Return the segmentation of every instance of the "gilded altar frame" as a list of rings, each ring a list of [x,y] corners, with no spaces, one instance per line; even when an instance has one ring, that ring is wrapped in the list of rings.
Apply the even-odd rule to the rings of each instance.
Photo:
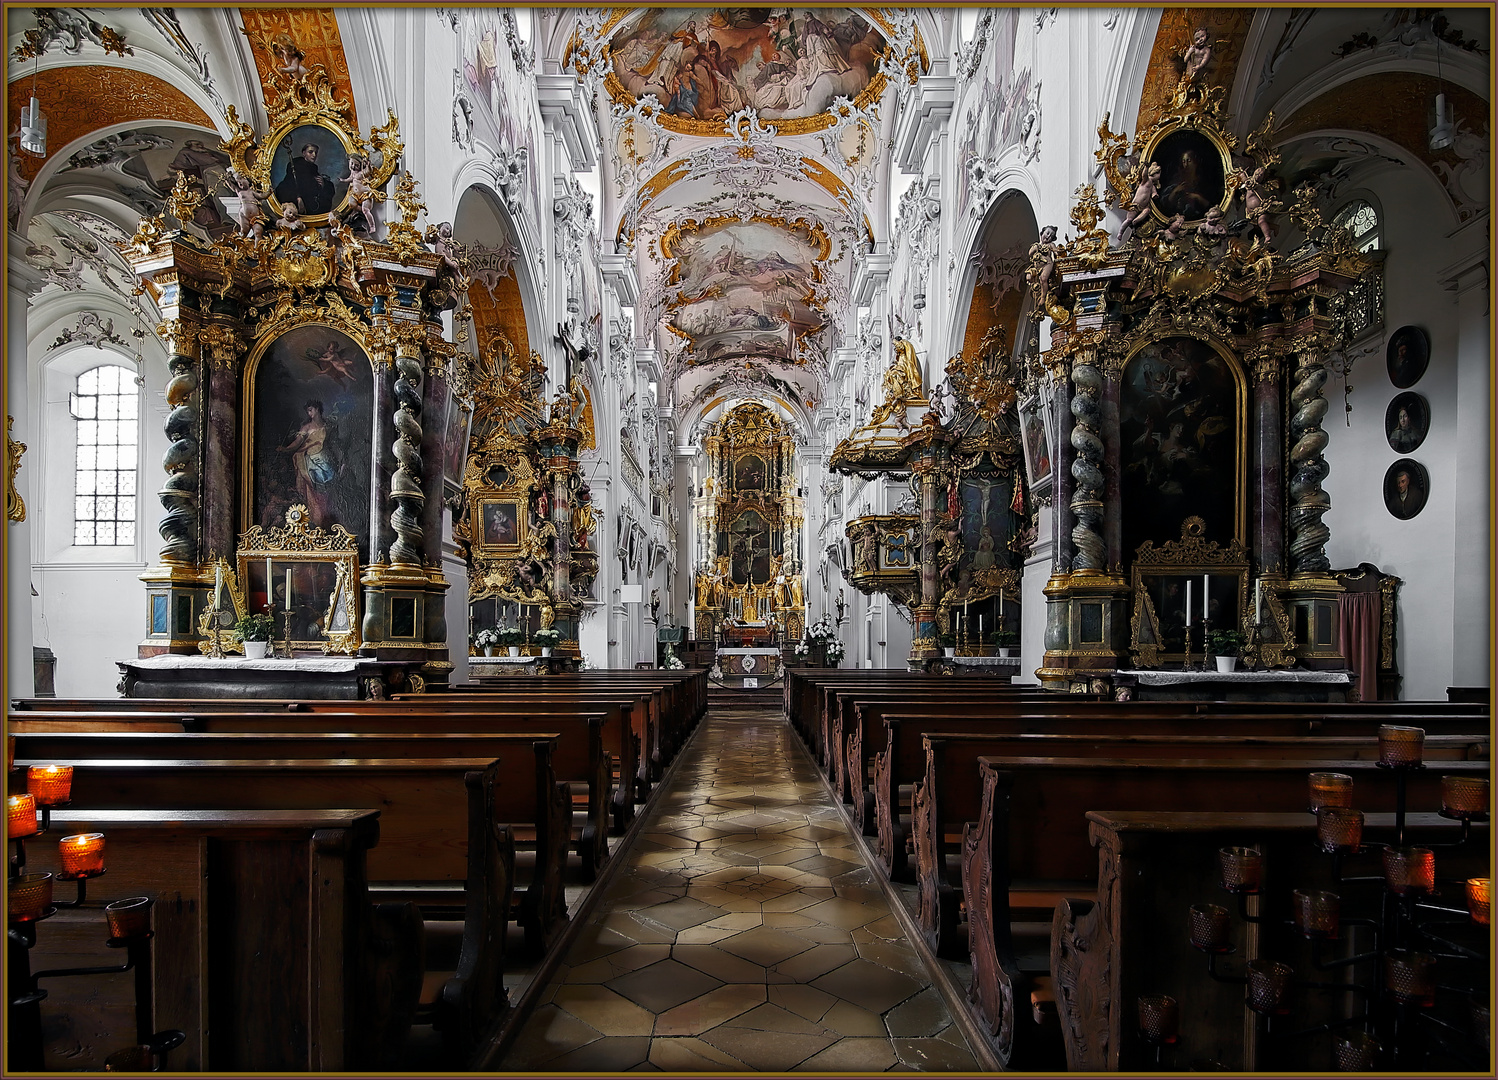
[[[235,586],[239,591],[236,603],[248,605],[252,568],[268,562],[288,566],[332,567],[333,581],[325,598],[317,597],[311,607],[322,614],[313,623],[321,623],[321,637],[292,637],[292,651],[319,651],[325,654],[354,655],[362,646],[357,538],[338,524],[327,530],[311,526],[307,508],[299,504],[288,510],[284,526],[266,529],[256,525],[242,533],[237,544]],[[266,580],[267,595],[274,598],[274,581]]]
[[[1145,143],[1140,161],[1146,168],[1164,144],[1174,139],[1179,142],[1192,135],[1199,137],[1215,151],[1215,158],[1221,165],[1223,180],[1223,193],[1214,205],[1225,214],[1234,197],[1232,148],[1220,132],[1214,118],[1203,112],[1189,111],[1180,115],[1169,117],[1153,129]],[[1161,210],[1158,193],[1151,198],[1151,218],[1159,225],[1168,224],[1174,215]],[[1204,219],[1208,211],[1204,211],[1201,215],[1187,219],[1188,223],[1198,222]]]

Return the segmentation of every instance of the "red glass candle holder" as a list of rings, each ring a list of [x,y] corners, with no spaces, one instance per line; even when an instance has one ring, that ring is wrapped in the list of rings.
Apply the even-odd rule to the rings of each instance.
[[[1343,851],[1354,854],[1359,850],[1365,817],[1361,811],[1342,807],[1326,806],[1317,811],[1318,827],[1318,841],[1324,851],[1331,852]]]
[[[105,906],[105,914],[112,939],[118,940],[139,937],[149,932],[150,920],[150,910],[153,902],[150,897],[138,896],[120,900]]]
[[[1190,941],[1193,946],[1203,951],[1223,953],[1231,950],[1231,918],[1227,909],[1213,904],[1192,905],[1189,912]]]
[[[1241,847],[1226,847],[1219,850],[1222,888],[1233,893],[1257,893],[1262,883],[1263,865],[1263,854],[1256,849]]]
[[[1490,926],[1491,880],[1482,878],[1471,878],[1466,881],[1466,893],[1468,909],[1473,921],[1479,925]]]
[[[37,805],[51,807],[62,805],[70,801],[73,772],[73,766],[45,765],[34,765],[27,768],[27,791],[35,797]]]
[[[1340,919],[1340,898],[1337,893],[1321,890],[1297,890],[1292,893],[1293,920],[1297,929],[1306,937],[1335,939],[1338,934]]]
[[[1248,985],[1247,1000],[1249,1007],[1260,1013],[1283,1013],[1289,1011],[1284,1004],[1294,971],[1289,965],[1264,959],[1255,959],[1247,964]]]
[[[1378,736],[1380,756],[1380,764],[1390,767],[1406,767],[1419,764],[1423,761],[1423,747],[1425,732],[1423,728],[1397,725],[1381,725]]]
[[[1179,1028],[1179,1006],[1176,999],[1167,995],[1154,996],[1141,996],[1138,1000],[1138,1014],[1140,1031],[1147,1040],[1158,1043],[1174,1043],[1177,1039]]]
[[[144,1072],[154,1071],[154,1049],[148,1044],[141,1044],[114,1051],[105,1060],[104,1067],[105,1071]]]
[[[1460,820],[1487,819],[1490,802],[1490,792],[1489,781],[1485,778],[1457,774],[1453,775],[1448,774],[1441,777],[1442,815]]]
[[[1367,1072],[1374,1071],[1381,1046],[1373,1037],[1364,1032],[1356,1032],[1334,1039],[1334,1050],[1337,1067],[1340,1071],[1359,1072]]]
[[[35,797],[29,793],[7,795],[7,832],[8,840],[35,835],[39,831],[38,827]]]
[[[1491,1046],[1492,1024],[1489,1000],[1484,994],[1473,994],[1469,1001],[1469,1006],[1473,1028],[1485,1052],[1490,1052]]]
[[[1350,775],[1332,772],[1311,772],[1309,776],[1309,811],[1314,814],[1323,806],[1333,806],[1351,808],[1352,804],[1353,779]]]
[[[1398,1001],[1423,1007],[1434,1006],[1436,986],[1436,959],[1429,955],[1402,949],[1389,950],[1385,958],[1385,987]]]
[[[1383,865],[1386,884],[1391,891],[1400,895],[1408,894],[1421,895],[1430,893],[1434,888],[1434,853],[1432,849],[1423,847],[1388,847],[1383,850]]]
[[[52,905],[53,893],[53,875],[49,873],[32,873],[19,875],[8,882],[8,919],[12,922],[27,922],[41,919]]]
[[[64,837],[59,842],[59,852],[61,871],[58,876],[65,879],[90,878],[104,874],[105,839],[103,833],[89,833]]]

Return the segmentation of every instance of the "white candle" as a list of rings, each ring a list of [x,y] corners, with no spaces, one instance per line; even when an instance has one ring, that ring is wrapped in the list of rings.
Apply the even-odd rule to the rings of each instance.
[[[218,609],[221,594],[223,586],[223,569],[222,564],[217,564],[215,568],[215,581],[214,608]]]
[[[1187,627],[1193,626],[1192,609],[1192,583],[1189,579],[1186,583],[1186,600],[1185,604],[1186,612],[1186,616],[1185,623]]]
[[[982,614],[980,612],[979,625],[979,629],[980,641],[982,636],[984,619]]]
[[[1202,616],[1204,621],[1210,619],[1208,587],[1209,576],[1204,573],[1203,578]]]
[[[265,572],[266,598],[267,606],[273,605],[273,593],[272,560],[268,556],[265,561]]]
[[[1255,587],[1254,601],[1255,613],[1255,625],[1259,624],[1262,620],[1262,580],[1255,580]]]
[[[285,589],[287,610],[290,611],[292,604],[292,568],[287,566],[285,578]]]

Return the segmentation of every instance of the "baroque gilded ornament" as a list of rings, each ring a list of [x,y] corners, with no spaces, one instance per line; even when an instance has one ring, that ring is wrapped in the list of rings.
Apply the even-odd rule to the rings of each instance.
[[[6,426],[6,512],[7,520],[21,522],[26,521],[26,506],[16,486],[16,479],[21,467],[21,459],[27,449],[26,444],[14,440],[10,434],[13,423],[13,417],[8,415]]]

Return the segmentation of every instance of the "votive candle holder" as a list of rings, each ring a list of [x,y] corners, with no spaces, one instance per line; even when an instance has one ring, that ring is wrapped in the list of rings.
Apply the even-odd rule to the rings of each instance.
[[[53,807],[65,804],[70,801],[73,776],[73,767],[60,765],[34,765],[27,768],[27,789],[35,798],[39,806]]]
[[[104,910],[112,939],[117,940],[139,937],[147,933],[150,925],[150,910],[153,902],[150,897],[138,896],[119,900],[107,905]]]
[[[1400,895],[1410,894],[1421,895],[1430,893],[1435,887],[1434,850],[1424,847],[1388,847],[1383,849],[1383,865],[1386,884],[1391,891]]]
[[[1314,938],[1337,938],[1340,920],[1340,897],[1337,893],[1321,890],[1295,890],[1292,894],[1292,907],[1294,924],[1303,936]]]
[[[35,835],[39,831],[38,827],[35,797],[29,793],[22,793],[7,796],[7,839],[13,839]]]
[[[1398,1001],[1428,1008],[1434,1004],[1436,987],[1436,959],[1430,955],[1403,949],[1392,949],[1385,956],[1385,987]]]
[[[1223,953],[1231,950],[1231,920],[1229,911],[1225,908],[1214,904],[1191,905],[1189,913],[1190,942],[1193,946],[1203,951]]]
[[[150,1044],[140,1044],[112,1052],[104,1061],[104,1071],[142,1072],[154,1071],[154,1050]]]
[[[1466,881],[1466,896],[1469,913],[1474,922],[1483,926],[1490,926],[1491,879],[1483,878],[1471,878]]]
[[[40,919],[52,905],[53,893],[53,875],[49,873],[28,873],[12,878],[8,883],[8,918],[10,922],[28,922]]]
[[[1374,1070],[1378,1056],[1382,1049],[1378,1041],[1365,1032],[1354,1032],[1334,1039],[1334,1051],[1338,1071],[1367,1072]]]
[[[1314,813],[1324,806],[1352,808],[1353,779],[1350,775],[1333,772],[1311,772],[1309,776],[1309,811]]]
[[[71,879],[95,877],[104,873],[105,839],[103,833],[87,833],[64,837],[58,842],[61,867],[60,878]]]
[[[1247,1004],[1258,1013],[1273,1013],[1287,1011],[1284,1004],[1294,971],[1289,965],[1265,959],[1256,959],[1248,962],[1247,967],[1248,986],[1247,991]]]
[[[1257,893],[1262,883],[1263,867],[1263,855],[1257,849],[1234,846],[1220,849],[1219,854],[1222,887],[1231,893]]]
[[[1486,819],[1490,803],[1490,788],[1488,779],[1480,777],[1457,774],[1448,774],[1441,777],[1441,789],[1442,815],[1460,820]]]
[[[1317,811],[1318,827],[1318,840],[1323,850],[1329,852],[1343,851],[1355,854],[1360,847],[1365,815],[1360,811],[1344,807],[1326,806]]]
[[[1424,728],[1396,725],[1382,725],[1379,729],[1378,738],[1381,764],[1391,767],[1408,767],[1423,762]]]
[[[1174,1043],[1178,1037],[1179,1027],[1179,1006],[1176,998],[1166,995],[1153,996],[1142,996],[1137,1000],[1140,1031],[1148,1041],[1158,1043]]]

